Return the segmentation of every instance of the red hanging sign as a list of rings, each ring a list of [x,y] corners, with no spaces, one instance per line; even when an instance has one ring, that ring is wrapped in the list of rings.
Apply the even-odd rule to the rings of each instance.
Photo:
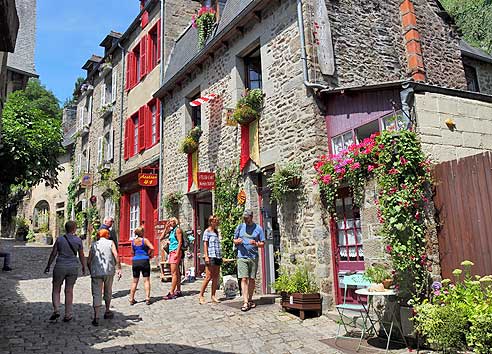
[[[215,189],[215,173],[211,172],[199,172],[198,175],[198,189],[202,189],[209,190]]]
[[[157,174],[149,173],[139,173],[138,176],[138,185],[146,187],[157,186],[158,182],[158,176]]]

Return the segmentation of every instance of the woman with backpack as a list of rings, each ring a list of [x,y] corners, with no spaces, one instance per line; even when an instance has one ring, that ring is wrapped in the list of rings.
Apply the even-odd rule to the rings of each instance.
[[[222,259],[219,235],[218,230],[219,220],[217,216],[213,215],[208,218],[209,227],[205,231],[203,235],[204,250],[206,270],[206,275],[202,284],[200,292],[199,301],[200,304],[205,304],[204,292],[207,287],[210,280],[212,281],[211,296],[212,303],[219,303],[219,300],[215,296],[219,279],[220,267],[222,263]]]
[[[133,280],[130,291],[130,305],[134,305],[136,303],[135,298],[135,294],[141,273],[144,279],[144,286],[146,295],[146,299],[145,301],[147,305],[151,305],[150,292],[150,260],[153,256],[154,247],[150,241],[144,237],[144,227],[139,227],[134,230],[135,237],[132,241],[132,255],[133,253],[132,264]]]
[[[55,266],[53,270],[52,293],[52,297],[53,313],[49,319],[52,322],[57,320],[60,316],[59,311],[61,286],[65,283],[65,313],[63,321],[68,322],[72,320],[73,296],[73,289],[78,276],[80,267],[82,267],[82,274],[85,274],[85,258],[81,239],[75,235],[77,224],[73,221],[67,221],[65,225],[66,235],[57,238],[53,246],[52,251],[49,257],[48,263],[45,269],[45,273],[49,273],[52,262],[56,259]]]
[[[181,290],[181,276],[179,267],[183,254],[183,242],[184,236],[182,231],[180,227],[178,226],[179,222],[177,218],[173,217],[169,219],[169,220],[163,235],[161,239],[165,237],[169,233],[169,252],[168,263],[170,264],[172,279],[171,288],[168,294],[164,296],[164,300],[171,300],[183,296]]]

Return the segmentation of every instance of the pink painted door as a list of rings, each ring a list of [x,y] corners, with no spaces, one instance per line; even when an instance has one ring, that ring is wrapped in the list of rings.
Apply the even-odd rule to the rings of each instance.
[[[343,279],[344,275],[365,271],[360,214],[359,209],[353,205],[352,196],[347,188],[344,188],[339,191],[339,196],[336,200],[335,204],[336,208],[337,220],[333,220],[332,225],[332,241],[334,253],[336,286],[337,298],[337,303],[343,303],[343,288],[344,290]],[[356,298],[352,291],[348,292],[347,302],[355,302]]]

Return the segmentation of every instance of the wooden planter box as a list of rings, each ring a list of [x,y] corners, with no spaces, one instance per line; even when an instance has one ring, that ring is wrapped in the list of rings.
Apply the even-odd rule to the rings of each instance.
[[[293,309],[300,311],[300,317],[303,321],[305,318],[305,312],[311,312],[315,313],[317,317],[321,316],[322,310],[322,301],[321,297],[319,293],[311,294],[302,294],[298,293],[288,294],[282,291],[281,296],[281,305],[284,310],[288,310]]]

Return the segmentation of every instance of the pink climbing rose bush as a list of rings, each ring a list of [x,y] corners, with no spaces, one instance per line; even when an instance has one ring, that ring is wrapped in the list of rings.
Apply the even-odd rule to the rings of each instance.
[[[340,187],[348,185],[353,193],[353,198],[355,206],[362,206],[364,199],[364,188],[368,179],[376,178],[379,193],[374,201],[378,208],[378,216],[381,227],[379,231],[385,242],[385,249],[392,261],[396,280],[401,283],[402,278],[410,279],[415,284],[408,289],[412,297],[424,297],[427,293],[428,268],[430,262],[426,254],[426,241],[425,237],[427,229],[424,217],[431,190],[431,162],[422,151],[420,141],[414,132],[407,130],[400,131],[386,131],[374,134],[359,143],[355,143],[339,153],[331,156],[321,155],[314,165],[317,175],[316,180],[331,215],[336,218],[335,201]]]

